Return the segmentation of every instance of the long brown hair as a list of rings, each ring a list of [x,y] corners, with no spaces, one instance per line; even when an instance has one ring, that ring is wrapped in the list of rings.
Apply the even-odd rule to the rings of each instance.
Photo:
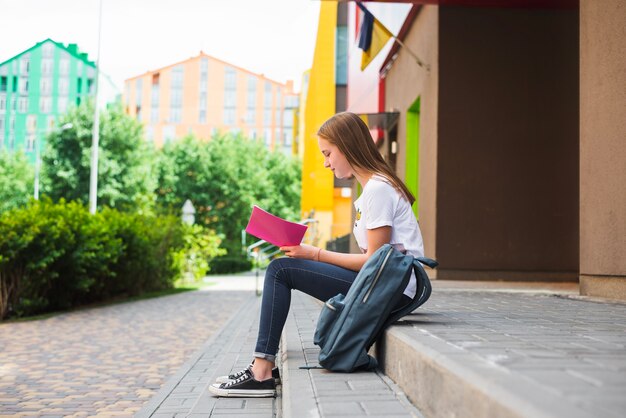
[[[367,125],[358,115],[348,112],[342,112],[331,117],[319,128],[317,135],[337,146],[353,169],[359,169],[382,176],[412,204],[415,200],[414,196],[386,162],[376,147]]]

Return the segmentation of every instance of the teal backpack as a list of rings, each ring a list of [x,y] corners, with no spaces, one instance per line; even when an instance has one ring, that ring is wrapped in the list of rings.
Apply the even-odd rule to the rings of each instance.
[[[435,260],[423,257],[414,258],[410,255],[403,254],[386,243],[372,255],[361,269],[346,295],[339,294],[326,301],[319,317],[314,337],[314,343],[320,347],[319,364],[324,368],[332,371],[343,372],[376,368],[377,360],[367,354],[369,349],[388,326],[417,308],[427,301],[431,293],[431,284],[422,264],[435,268],[438,264]],[[412,270],[416,272],[417,288],[416,294],[411,303],[395,311],[392,310],[401,298],[410,279]]]

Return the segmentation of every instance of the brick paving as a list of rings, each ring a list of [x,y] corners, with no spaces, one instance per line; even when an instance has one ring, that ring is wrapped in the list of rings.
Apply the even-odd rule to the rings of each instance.
[[[136,415],[136,418],[176,418],[180,417],[197,418],[218,418],[242,416],[260,418],[272,418],[277,416],[280,408],[280,388],[278,398],[224,398],[216,397],[208,391],[208,385],[212,384],[217,376],[226,375],[244,368],[250,363],[258,331],[258,322],[261,299],[251,296],[241,307],[224,327],[203,345],[190,359]]]
[[[411,404],[401,390],[389,379],[379,372],[369,371],[350,373],[333,373],[319,368],[305,369],[300,367],[318,366],[319,347],[313,344],[313,338],[321,306],[319,302],[312,298],[299,292],[294,292],[292,296],[292,307],[281,339],[281,356],[283,360],[283,414],[285,418],[306,416],[311,417],[332,417],[359,416],[373,418],[395,418],[422,417],[421,413]]]
[[[152,299],[66,313],[48,319],[25,322],[0,323],[0,417],[35,416],[71,416],[75,417],[98,416],[122,416],[131,417],[146,403],[198,348],[227,322],[243,301],[251,297],[252,291],[226,291],[191,292]]]

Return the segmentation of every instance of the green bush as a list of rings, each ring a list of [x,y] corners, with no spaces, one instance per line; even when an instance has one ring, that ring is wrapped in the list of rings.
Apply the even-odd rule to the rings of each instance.
[[[0,307],[0,317],[4,317],[11,309],[18,316],[59,309],[65,309],[82,302],[88,302],[95,299],[90,292],[96,283],[114,274],[113,266],[122,252],[121,241],[96,217],[91,217],[86,209],[79,203],[62,201],[54,205],[48,198],[39,202],[34,201],[25,208],[8,211],[0,216]]]
[[[191,264],[194,273],[203,275],[208,267],[207,260],[220,254],[219,241],[214,232],[205,229],[184,226],[178,217],[124,213],[108,208],[92,216],[80,202],[67,203],[63,200],[56,204],[45,198],[40,201],[33,201],[25,207],[0,214],[0,319],[9,316],[22,316],[69,308],[122,295],[134,296],[145,292],[170,288],[190,264],[181,260],[203,258],[205,263]]]
[[[153,216],[129,213],[106,208],[99,214],[103,221],[122,243],[122,251],[115,264],[115,274],[98,284],[96,291],[102,299],[120,295],[134,296],[147,291],[163,290],[172,287],[174,282],[181,274],[175,262],[174,254],[184,246],[184,233],[182,225],[179,219],[173,216]]]
[[[210,274],[228,274],[249,271],[252,269],[252,261],[248,259],[243,255],[239,257],[228,256],[224,257],[214,258],[210,263]]]
[[[184,225],[184,244],[183,248],[174,254],[174,259],[179,271],[189,274],[196,280],[205,276],[211,269],[209,263],[217,256],[226,254],[226,250],[219,248],[221,240],[214,232],[200,225]]]

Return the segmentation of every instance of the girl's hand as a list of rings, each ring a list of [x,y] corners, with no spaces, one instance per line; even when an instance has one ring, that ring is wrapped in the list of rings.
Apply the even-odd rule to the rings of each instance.
[[[315,260],[319,249],[313,246],[305,244],[294,246],[286,246],[280,247],[280,250],[284,252],[286,256],[296,258],[300,258],[304,259]]]

